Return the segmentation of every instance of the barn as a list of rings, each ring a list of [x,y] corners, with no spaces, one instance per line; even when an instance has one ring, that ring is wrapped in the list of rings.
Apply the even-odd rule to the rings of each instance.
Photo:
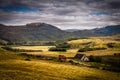
[[[60,55],[58,56],[60,61],[62,62],[66,61],[67,57],[66,59],[66,56],[62,55]]]
[[[77,54],[73,57],[76,59],[80,59],[82,61],[89,61],[89,58],[84,54]]]

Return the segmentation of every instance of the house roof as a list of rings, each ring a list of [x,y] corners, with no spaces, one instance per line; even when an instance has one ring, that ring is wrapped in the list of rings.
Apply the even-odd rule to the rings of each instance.
[[[75,58],[77,58],[81,59],[85,54],[77,54],[76,53]]]

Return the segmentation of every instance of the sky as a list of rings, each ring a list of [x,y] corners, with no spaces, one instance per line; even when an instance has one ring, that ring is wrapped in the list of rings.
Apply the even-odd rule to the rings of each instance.
[[[110,25],[120,25],[120,0],[0,0],[0,22],[1,24],[10,25],[24,25],[30,23],[34,23],[38,22],[50,24],[62,29],[90,29],[104,27]]]

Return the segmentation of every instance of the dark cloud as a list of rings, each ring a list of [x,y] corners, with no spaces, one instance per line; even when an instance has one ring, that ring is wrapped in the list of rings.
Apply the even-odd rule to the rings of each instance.
[[[0,0],[0,23],[9,24],[16,24],[14,25],[20,24],[24,24],[32,22],[44,22],[52,24],[64,29],[67,28],[87,28],[100,27],[108,25],[111,25],[120,24],[120,18],[119,20],[120,14],[120,1],[118,0]],[[80,27],[81,26],[83,27]]]
[[[120,9],[120,1],[114,1],[109,3],[109,7],[113,9]]]

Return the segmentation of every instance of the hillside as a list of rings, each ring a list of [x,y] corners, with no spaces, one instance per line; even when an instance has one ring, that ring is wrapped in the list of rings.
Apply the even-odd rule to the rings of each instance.
[[[109,26],[102,28],[95,29],[89,30],[82,30],[74,31],[70,32],[72,31],[70,30],[71,31],[67,30],[68,31],[62,30],[56,27],[49,24],[43,23],[30,23],[32,24],[28,24],[21,26],[8,26],[1,24],[0,25],[0,44],[3,44],[7,42],[5,41],[12,43],[21,43],[25,44],[27,42],[42,41],[51,41],[62,40],[72,38],[81,38],[85,37],[98,36],[106,36],[111,35],[120,34],[120,27],[119,25],[115,26]]]
[[[89,30],[84,30],[74,31],[73,33],[75,36],[86,37],[101,36],[109,36],[113,35],[120,34],[120,25],[115,25],[113,26],[108,26],[101,28],[97,28]]]
[[[86,51],[80,52],[86,54],[87,56],[94,55],[100,56],[100,55],[104,56],[102,55],[113,55],[115,53],[120,53],[120,35],[115,35],[117,36],[112,36],[98,37],[91,37],[84,39],[80,39],[68,41],[67,43],[70,44],[70,48],[76,50],[76,52],[80,49],[87,48],[85,49],[90,48],[104,48],[100,50]]]
[[[10,26],[0,25],[0,38],[4,40],[6,40],[10,42],[15,42],[24,41],[22,42],[27,41],[33,41],[44,40],[48,41],[47,40],[51,41],[49,40],[56,40],[63,39],[67,37],[68,37],[68,36],[67,32],[65,32],[59,29],[58,28],[48,24],[42,23],[30,23],[32,24],[28,24],[23,26]]]
[[[112,72],[101,70],[96,69],[92,68],[84,67],[81,66],[81,67],[76,66],[62,63],[50,62],[52,61],[37,60],[25,61],[24,58],[20,58],[12,52],[6,51],[0,48],[0,80],[22,80],[20,79],[25,80],[89,80],[87,79],[96,80],[119,80],[120,74],[118,73]],[[112,76],[109,76],[110,75]]]

